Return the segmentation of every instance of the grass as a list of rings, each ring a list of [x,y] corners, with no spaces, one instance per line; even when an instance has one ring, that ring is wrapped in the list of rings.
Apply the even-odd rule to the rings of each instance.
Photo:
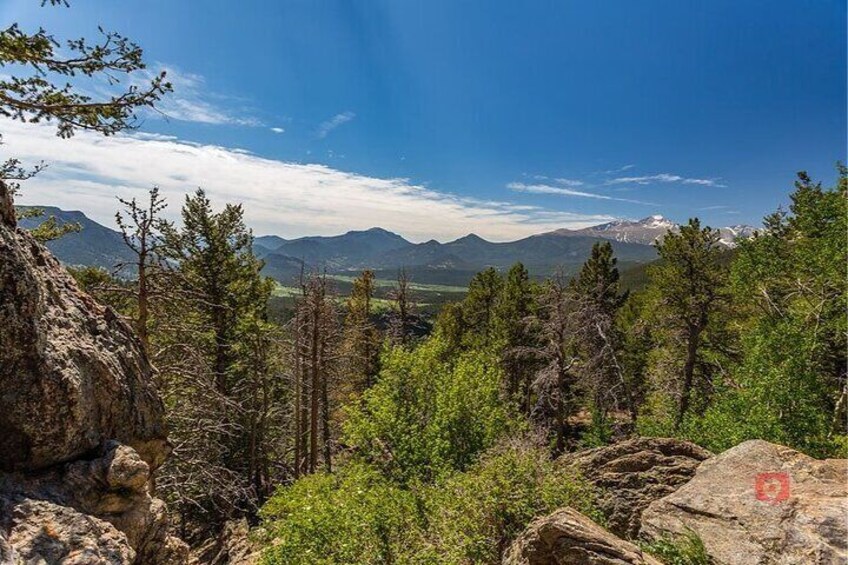
[[[640,544],[644,551],[658,558],[666,565],[708,565],[712,563],[701,538],[693,531],[688,529],[685,533],[679,536],[662,538],[654,541]]]
[[[436,284],[431,284],[417,283],[413,282],[409,287],[413,290],[421,292],[444,293],[463,293],[467,292],[467,286],[459,286]],[[375,279],[374,283],[377,288],[390,288],[396,285],[396,281],[388,279]],[[328,278],[339,282],[352,283],[357,277],[353,276],[341,275],[328,275]]]

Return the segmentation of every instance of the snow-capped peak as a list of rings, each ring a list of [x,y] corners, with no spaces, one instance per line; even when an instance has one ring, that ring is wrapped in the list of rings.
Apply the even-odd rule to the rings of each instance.
[[[650,216],[639,221],[638,223],[646,227],[670,229],[678,225],[667,219],[663,216],[658,214]]]

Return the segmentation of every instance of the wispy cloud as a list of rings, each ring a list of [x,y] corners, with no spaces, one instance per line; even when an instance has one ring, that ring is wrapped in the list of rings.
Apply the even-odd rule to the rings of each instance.
[[[631,169],[636,166],[633,164],[628,164],[618,168],[610,170],[602,171],[602,174],[608,175],[621,173]]]
[[[118,135],[106,138],[82,131],[70,140],[57,139],[53,127],[2,121],[5,143],[0,149],[29,162],[47,161],[49,169],[24,184],[20,204],[51,204],[67,209],[81,209],[98,221],[112,226],[117,196],[144,198],[144,193],[155,183],[171,203],[166,216],[178,221],[179,207],[186,193],[203,186],[214,203],[244,202],[247,222],[258,233],[274,233],[289,238],[308,234],[333,235],[352,229],[365,229],[378,225],[420,242],[432,238],[448,241],[473,231],[490,240],[505,241],[564,227],[580,228],[612,220],[607,214],[582,214],[536,206],[462,197],[401,179],[382,179],[352,173],[317,164],[300,164],[267,159],[239,150],[218,146],[197,144],[149,134]]]
[[[619,198],[601,194],[542,184],[528,184],[517,182],[507,183],[507,188],[514,191],[535,194],[544,194],[564,196],[588,198],[604,200],[625,202],[648,205],[655,205],[651,203],[635,200]]]
[[[328,134],[337,128],[353,120],[357,115],[351,111],[345,111],[345,112],[337,114],[331,118],[321,123],[316,132],[316,136],[320,139],[326,138]]]
[[[640,176],[619,177],[607,180],[605,184],[611,185],[620,184],[635,184],[646,185],[658,183],[674,183],[691,184],[715,187],[724,187],[725,185],[719,183],[717,179],[688,178],[677,174],[663,173]]]
[[[270,130],[275,133],[280,134],[284,133],[285,131],[285,129],[281,127],[271,127]]]
[[[171,65],[159,63],[152,66],[150,70],[139,73],[134,79],[133,84],[137,86],[148,83],[150,79],[162,71],[166,71],[166,80],[172,84],[173,92],[166,95],[156,106],[156,112],[149,112],[152,116],[161,115],[169,119],[215,125],[233,125],[255,127],[263,126],[262,121],[245,111],[236,99],[211,92],[204,77],[198,74],[183,71]]]
[[[580,180],[564,178],[554,178],[555,182],[562,185],[572,187],[577,187],[582,186],[586,183]]]

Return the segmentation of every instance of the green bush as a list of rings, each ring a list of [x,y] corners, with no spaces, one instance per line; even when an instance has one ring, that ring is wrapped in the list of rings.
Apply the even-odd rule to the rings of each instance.
[[[484,563],[499,564],[501,554],[534,517],[547,514],[561,507],[570,506],[597,520],[601,518],[594,505],[594,492],[579,476],[550,461],[546,450],[515,444],[493,450],[465,473],[459,473],[426,490],[424,501],[429,525],[422,554],[438,556],[433,562],[447,564]]]
[[[268,544],[262,560],[267,564],[458,564],[499,564],[501,554],[535,516],[547,514],[560,507],[571,506],[597,520],[601,518],[595,509],[593,491],[580,477],[550,461],[545,450],[515,442],[490,451],[466,471],[446,476],[434,484],[414,482],[403,488],[383,477],[374,467],[354,462],[343,467],[334,475],[319,474],[301,479],[289,487],[281,488],[261,511]]]
[[[363,458],[377,465],[392,478],[402,483],[414,480],[433,481],[442,474],[464,469],[474,461],[479,453],[489,447],[508,430],[515,428],[515,420],[498,392],[501,375],[496,356],[484,349],[460,354],[456,360],[449,360],[442,340],[434,336],[413,350],[395,347],[384,354],[377,384],[365,393],[362,407],[352,408],[345,429],[345,443],[352,445]]]
[[[681,434],[715,452],[720,452],[749,439],[762,439],[794,448],[817,457],[832,457],[840,453],[840,436],[831,434],[832,418],[827,393],[826,376],[820,365],[819,343],[809,332],[787,321],[780,323],[764,323],[750,331],[743,341],[743,350],[747,354],[736,375],[737,386],[722,391],[703,415],[688,418]]]
[[[334,474],[320,473],[300,479],[290,486],[281,488],[260,510],[270,547],[263,554],[263,563],[292,565],[371,564],[391,563],[395,561],[395,552],[407,545],[407,537],[419,530],[419,516],[415,496],[412,492],[399,488],[388,481],[374,468],[353,462],[343,467]]]

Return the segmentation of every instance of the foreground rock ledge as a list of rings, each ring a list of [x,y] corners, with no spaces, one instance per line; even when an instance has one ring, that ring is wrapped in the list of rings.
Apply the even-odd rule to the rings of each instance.
[[[574,467],[599,490],[598,506],[606,518],[609,530],[619,536],[634,540],[639,533],[642,512],[653,502],[670,494],[691,479],[699,465],[713,454],[689,441],[669,438],[635,438],[617,444],[566,454],[559,459],[560,464]]]
[[[621,539],[604,529],[582,514],[570,508],[564,508],[544,517],[534,520],[511,546],[501,562],[505,565],[662,565],[659,561],[641,551],[636,545]]]
[[[848,564],[848,460],[816,460],[790,448],[752,439],[702,463],[692,480],[672,494],[651,504],[642,516],[642,536],[651,539],[683,533],[687,527],[700,536],[709,554],[718,565],[796,564]]]
[[[188,550],[183,542],[168,535],[168,519],[164,503],[150,495],[151,474],[169,454],[162,405],[152,382],[152,369],[133,332],[111,309],[101,306],[79,288],[57,260],[25,231],[16,229],[10,192],[0,181],[0,563],[87,565],[105,564],[174,565],[186,563]]]
[[[152,369],[131,328],[110,309],[99,304],[79,289],[74,280],[51,254],[24,230],[16,229],[6,188],[0,185],[0,470],[38,470],[81,457],[111,439],[133,447],[152,469],[158,467],[167,455],[166,431],[163,422],[163,406],[152,385]]]

